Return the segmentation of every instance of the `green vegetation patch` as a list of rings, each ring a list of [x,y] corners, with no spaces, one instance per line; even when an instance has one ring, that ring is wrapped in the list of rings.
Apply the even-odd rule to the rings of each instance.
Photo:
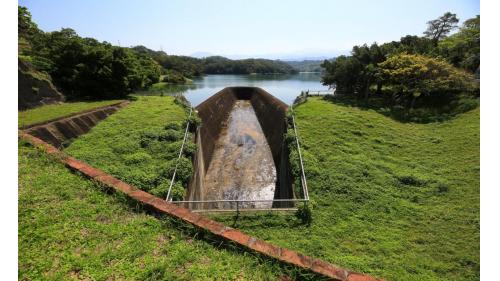
[[[302,219],[309,211],[302,208],[298,216],[257,215],[238,218],[234,226],[263,239],[348,268],[391,280],[478,280],[480,264],[479,255],[480,219],[479,214],[479,124],[479,107],[445,122],[424,124],[402,123],[374,111],[311,97],[295,110],[311,201],[312,222]],[[214,217],[224,223],[233,223],[235,217]]]
[[[88,133],[75,140],[65,151],[69,154],[117,177],[126,182],[162,198],[166,196],[172,175],[176,165],[184,134],[185,125],[188,115],[187,107],[178,103],[174,97],[147,96],[138,98],[126,107],[101,122]],[[189,143],[186,147],[184,155],[180,159],[177,171],[176,181],[185,188],[192,173],[192,164],[189,158],[195,150],[192,143],[192,135],[189,133]],[[175,196],[182,197],[178,189]]]
[[[24,111],[20,111],[18,114],[18,126],[20,127],[43,122],[58,118],[67,116],[83,111],[90,110],[96,108],[118,103],[123,100],[105,100],[103,101],[81,102],[75,102],[56,104],[46,105],[32,109]]]
[[[202,234],[169,218],[157,218],[146,213],[118,194],[108,194],[98,185],[71,172],[51,156],[22,143],[19,147],[19,236],[19,280],[215,280],[276,280],[283,276],[297,278],[294,271],[285,269],[275,262],[238,250],[234,247],[222,246],[221,241],[212,241]]]

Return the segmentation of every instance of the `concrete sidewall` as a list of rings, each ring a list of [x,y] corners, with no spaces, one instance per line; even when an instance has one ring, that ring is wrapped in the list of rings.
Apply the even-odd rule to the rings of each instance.
[[[226,87],[196,107],[198,114],[202,120],[202,124],[197,133],[196,137],[198,146],[194,162],[195,173],[189,186],[188,200],[205,200],[199,196],[204,193],[200,191],[204,176],[210,164],[216,143],[224,126],[226,125],[231,111],[234,105],[237,100],[250,100],[271,150],[277,173],[277,181],[276,186],[275,199],[288,199],[293,198],[292,183],[290,170],[288,150],[284,141],[284,135],[287,129],[287,124],[285,119],[288,106],[283,102],[262,89],[257,87]]]

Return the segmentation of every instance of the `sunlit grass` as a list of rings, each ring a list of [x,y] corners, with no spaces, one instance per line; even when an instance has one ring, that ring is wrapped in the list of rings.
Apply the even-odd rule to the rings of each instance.
[[[135,101],[98,124],[88,133],[78,138],[65,149],[67,153],[115,176],[126,182],[160,197],[165,197],[170,183],[171,175],[175,166],[184,134],[184,122],[187,118],[188,114],[184,108],[174,102],[174,97],[168,96],[141,96]],[[183,156],[177,171],[177,182],[187,181],[183,176],[188,178],[192,169],[191,161]],[[190,145],[186,145],[184,152],[187,157],[195,151],[194,144],[190,141]]]
[[[73,102],[57,104],[46,105],[32,109],[27,110],[18,112],[18,126],[21,127],[50,120],[57,118],[66,116],[83,111],[108,105],[115,104],[122,100],[104,100],[106,101],[84,102]]]
[[[348,268],[392,280],[479,280],[479,107],[445,122],[424,124],[402,123],[374,111],[347,105],[337,104],[317,98],[311,98],[295,110],[303,151],[310,196],[313,203],[313,221],[309,228],[291,215],[280,216],[264,215],[240,217],[234,226],[263,239]],[[174,103],[172,97],[141,97],[137,101],[100,123],[88,134],[78,139],[66,149],[70,154],[145,189],[160,176],[163,165],[175,156],[179,144],[177,140],[157,147],[159,153],[140,147],[141,135],[144,131],[164,130],[165,123],[180,122],[186,118],[186,111]],[[216,217],[229,225],[233,225],[234,217]]]
[[[294,216],[253,216],[240,218],[235,226],[256,236],[270,241],[357,271],[365,272],[390,280],[479,280],[479,108],[460,115],[446,122],[424,124],[402,123],[371,110],[336,104],[317,98],[312,98],[296,109],[296,118],[302,143],[310,197],[313,202],[313,221],[310,227],[303,225]],[[223,222],[232,223],[234,218],[219,218]]]
[[[19,147],[19,203],[18,218],[19,224],[18,241],[19,245],[18,272],[20,280],[276,280],[283,275],[294,277],[295,271],[284,269],[277,263],[234,248],[221,245],[220,241],[211,241],[187,226],[179,224],[168,218],[158,218],[147,213],[118,194],[109,194],[95,183],[69,171],[64,165],[41,151],[22,143]]]

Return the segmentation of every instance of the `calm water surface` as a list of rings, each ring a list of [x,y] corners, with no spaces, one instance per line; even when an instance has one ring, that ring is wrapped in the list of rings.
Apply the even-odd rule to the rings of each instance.
[[[183,93],[193,106],[196,106],[217,92],[226,87],[233,86],[253,86],[262,88],[287,104],[291,104],[301,91],[306,90],[316,91],[319,90],[326,90],[329,88],[320,83],[321,73],[300,73],[292,75],[208,75],[194,80],[192,85],[171,85],[166,91],[166,93]]]

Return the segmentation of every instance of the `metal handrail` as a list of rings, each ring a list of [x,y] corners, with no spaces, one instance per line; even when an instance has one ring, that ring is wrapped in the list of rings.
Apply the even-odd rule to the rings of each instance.
[[[236,211],[239,212],[239,204],[242,203],[272,202],[309,202],[309,197],[307,183],[304,168],[302,155],[298,136],[297,129],[293,112],[293,107],[290,107],[292,111],[292,119],[296,142],[299,156],[299,160],[301,169],[301,182],[303,190],[304,198],[298,199],[290,198],[292,199],[257,199],[253,200],[237,199],[230,199],[208,200],[186,200],[172,201],[170,198],[170,202],[176,204],[181,204],[185,203],[188,204],[197,203],[201,204],[206,203],[236,203]],[[170,194],[172,186],[174,181],[178,163],[177,162],[167,195],[166,201],[169,201]],[[294,208],[266,208],[264,209],[255,209],[255,211],[262,210],[281,210],[279,209],[288,210],[297,210]],[[187,132],[189,126],[189,122],[188,122],[182,146],[179,155],[179,159],[182,153],[182,152],[186,138]],[[205,209],[201,210],[195,210],[199,212],[208,211],[218,211],[218,209]],[[224,209],[227,211],[234,211],[234,209]],[[189,115],[191,116],[192,107]]]
[[[183,150],[187,136],[188,132],[189,125],[190,121],[189,122],[192,112],[192,108],[191,106],[187,122],[184,136],[180,151],[179,150],[179,155],[177,159],[176,165],[174,171],[170,184],[165,201],[169,201],[169,199],[171,191],[175,178],[177,169],[179,164],[179,160],[182,155]]]
[[[292,109],[292,119],[294,130],[297,147],[298,152],[299,156],[299,160],[301,169],[301,181],[303,188],[304,198],[308,200],[309,200],[308,190],[307,183],[304,170],[303,161],[300,147],[298,134],[297,132],[295,120],[294,116],[293,107],[291,107]]]
[[[236,211],[239,213],[263,212],[287,212],[296,211],[299,209],[297,208],[243,208],[238,210],[232,209],[197,209],[191,210],[192,212],[199,213],[231,213]]]
[[[295,199],[291,198],[293,199],[257,199],[253,200],[237,199],[230,199],[210,200],[187,200],[175,201],[171,201],[171,203],[209,203],[230,202],[238,203],[255,202],[304,202],[309,200],[307,199]]]

